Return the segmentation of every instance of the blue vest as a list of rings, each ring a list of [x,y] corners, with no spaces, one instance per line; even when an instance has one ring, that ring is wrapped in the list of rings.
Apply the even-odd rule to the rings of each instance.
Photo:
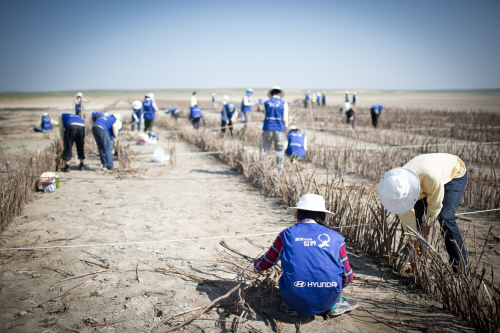
[[[52,130],[51,119],[48,117],[43,117],[41,118],[42,126],[42,130],[46,131],[50,131]]]
[[[326,101],[326,95],[323,95],[322,98],[322,102],[325,103]]]
[[[313,315],[322,313],[328,310],[338,301],[342,287],[342,274],[344,266],[339,260],[340,245],[344,242],[344,238],[337,232],[324,226],[314,223],[299,223],[283,231],[283,252],[280,259],[283,271],[279,285],[280,293],[286,303],[299,313],[306,315]]]
[[[64,128],[74,123],[77,123],[84,124],[84,122],[79,115],[71,114],[63,114],[61,115]]]
[[[251,112],[252,110],[251,106],[250,105],[246,106],[244,104],[244,99],[243,99],[241,107],[241,111],[244,112]],[[250,104],[250,100],[248,96],[248,101]]]
[[[307,103],[310,99],[310,94],[307,93],[305,96],[305,100]]]
[[[287,137],[288,141],[288,147],[285,152],[288,156],[292,156],[290,155],[294,154],[298,156],[304,157],[306,156],[306,152],[304,148],[304,140],[305,136],[303,133],[297,132],[290,132]]]
[[[138,119],[140,119],[142,114],[142,109],[137,109],[139,110],[133,109],[133,113],[137,116]],[[134,118],[131,120],[134,121]]]
[[[142,107],[143,113],[144,120],[145,119],[155,119],[155,111],[153,105],[153,101],[150,99],[146,99],[143,103],[143,109]]]
[[[382,113],[382,109],[383,109],[381,105],[377,104],[374,105],[370,108],[372,109],[370,110],[375,111],[376,114],[380,114]]]
[[[107,131],[110,137],[110,140],[113,140],[115,137],[112,128],[113,124],[116,122],[116,118],[113,116],[109,116],[107,117],[101,117],[96,120],[94,124],[94,126],[99,126],[106,131]]]
[[[286,131],[283,121],[284,105],[284,101],[278,98],[272,98],[264,103],[265,109],[265,117],[263,126],[263,130],[282,131]]]
[[[319,94],[317,97],[316,103],[319,104],[320,104],[320,103],[321,99],[320,101],[321,96]]]
[[[78,111],[82,109],[82,99],[80,99],[80,102],[77,102],[77,99],[75,99],[75,111]]]
[[[201,108],[200,108],[197,106],[192,106],[194,107],[190,107],[190,118],[198,118],[202,117],[202,113]]]
[[[227,117],[227,121],[231,120],[234,114],[237,110],[236,105],[233,104],[235,103],[229,103],[225,105],[224,105],[222,110],[221,113],[221,119],[223,119],[224,121],[224,112],[225,113]],[[230,104],[234,105],[234,109],[233,112],[230,112],[228,107]]]

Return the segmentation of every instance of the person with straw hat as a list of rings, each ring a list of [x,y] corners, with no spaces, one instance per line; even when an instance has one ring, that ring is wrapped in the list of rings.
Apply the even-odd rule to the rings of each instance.
[[[261,152],[265,154],[270,151],[271,145],[273,142],[277,157],[276,156],[277,167],[280,171],[283,169],[283,164],[285,145],[285,132],[288,127],[288,110],[289,108],[288,104],[281,99],[285,94],[283,90],[278,86],[275,86],[268,91],[268,97],[271,98],[264,103],[265,109],[265,117],[263,125],[263,131]]]
[[[398,214],[405,232],[409,226],[413,230],[420,231],[425,238],[428,233],[428,229],[436,218],[439,220],[446,247],[454,272],[461,262],[467,264],[467,256],[460,230],[456,222],[455,215],[464,192],[467,180],[467,172],[464,163],[458,156],[442,153],[421,154],[412,159],[401,168],[392,169],[384,175],[378,185],[378,193],[383,206],[392,213]]]
[[[285,154],[290,157],[292,161],[297,161],[301,160],[306,157],[307,145],[307,138],[300,128],[296,126],[289,126],[287,137],[288,141],[288,145]]]
[[[316,194],[305,194],[299,200],[296,206],[287,208],[287,213],[296,217],[296,224],[282,231],[278,236],[269,250],[261,257],[254,261],[254,269],[256,273],[262,274],[280,260],[283,273],[280,279],[279,286],[280,293],[283,299],[281,306],[287,316],[292,316],[300,314],[309,315],[325,314],[331,317],[337,316],[357,308],[357,303],[340,295],[342,289],[348,286],[353,279],[353,273],[348,260],[344,239],[339,233],[328,227],[326,217],[332,217],[336,214],[326,209],[324,198]]]

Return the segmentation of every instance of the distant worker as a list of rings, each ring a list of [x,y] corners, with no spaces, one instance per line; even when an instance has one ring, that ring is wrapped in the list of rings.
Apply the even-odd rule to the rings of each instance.
[[[216,93],[214,93],[216,92],[212,93],[212,106],[214,107],[218,106],[216,104]]]
[[[285,132],[288,126],[288,120],[289,106],[280,98],[283,98],[285,94],[283,90],[278,86],[274,86],[268,93],[269,100],[264,103],[265,107],[265,117],[263,125],[263,131],[261,152],[265,154],[270,151],[271,145],[274,141],[274,146],[277,157],[276,158],[277,167],[280,171],[283,169],[285,145]]]
[[[198,106],[197,97],[197,93],[195,90],[192,94],[190,101],[190,107]]]
[[[345,91],[345,102],[349,102],[349,91]]]
[[[314,106],[316,98],[316,93],[313,93],[311,97],[311,101],[309,102],[311,102],[311,106],[315,107]]]
[[[463,196],[467,181],[467,171],[464,163],[458,156],[444,153],[433,153],[416,156],[400,168],[391,169],[382,178],[378,186],[378,193],[382,204],[390,212],[398,215],[405,232],[409,227],[427,237],[429,229],[436,217],[441,225],[441,231],[444,237],[446,250],[450,257],[450,262],[455,272],[461,264],[463,257],[463,263],[467,265],[467,254],[459,227],[456,222],[456,215],[459,204]],[[418,252],[416,239],[414,240],[414,247]]]
[[[137,121],[137,132],[140,133],[140,129],[142,121],[142,102],[138,100],[137,100],[132,103],[132,109],[131,130],[133,134],[135,128],[135,124]]]
[[[354,105],[353,105],[349,102],[345,102],[342,106],[339,111],[340,115],[341,113],[345,113],[346,117],[346,123],[351,125],[354,130],[355,126],[356,109]]]
[[[356,92],[354,91],[353,93],[352,104],[355,105],[356,103]]]
[[[166,109],[165,112],[166,114],[170,113],[174,119],[177,124],[178,120],[179,116],[180,118],[180,110],[176,108],[172,108],[174,109]]]
[[[144,133],[149,132],[147,133],[152,133],[153,131],[153,127],[154,123],[155,115],[158,110],[157,106],[155,102],[152,98],[151,94],[146,94],[145,99],[142,104],[142,114],[144,121]]]
[[[304,107],[307,108],[308,108],[311,96],[310,97],[310,92],[309,89],[305,95],[304,103]]]
[[[316,102],[317,106],[320,106],[321,104],[321,93],[318,92],[317,95]]]
[[[58,126],[60,122],[51,119],[48,115],[48,113],[43,113],[42,117],[41,118],[38,122],[36,126],[33,128],[35,132],[51,132],[53,128],[51,127],[54,126]]]
[[[273,244],[265,254],[254,261],[254,271],[259,274],[263,273],[281,260],[282,273],[279,282],[279,288],[282,299],[281,309],[285,312],[285,316],[296,316],[300,314],[311,316],[322,314],[329,317],[334,317],[358,308],[357,302],[340,295],[342,291],[353,281],[353,272],[350,265],[343,236],[336,231],[328,227],[327,217],[332,217],[336,214],[326,209],[324,198],[320,195],[314,194],[304,194],[299,200],[296,206],[287,208],[287,213],[295,217],[297,223],[280,232]]]
[[[103,170],[113,170],[114,168],[112,149],[112,142],[118,135],[122,128],[121,115],[118,114],[105,117],[99,117],[94,123],[92,128],[92,132],[99,151],[99,155]]]
[[[208,126],[203,116],[201,108],[197,106],[194,106],[190,108],[190,115],[189,120],[190,120],[192,124],[194,129],[198,130],[200,126],[200,121],[203,119],[204,122],[207,127],[209,127]]]
[[[236,106],[234,103],[229,103],[225,105],[224,105],[222,110],[221,113],[221,132],[224,134],[226,130],[226,125],[228,126],[230,133],[231,137],[233,134],[233,124],[236,122],[237,118],[237,114],[238,114]]]
[[[76,97],[74,103],[75,110],[75,114],[80,115],[82,114],[84,108],[83,104],[86,103],[91,102],[83,99],[83,94],[80,92],[79,91],[76,95]]]
[[[324,107],[326,104],[326,91],[323,91],[322,96],[322,106]]]
[[[302,132],[300,128],[296,126],[290,126],[289,131],[287,136],[288,142],[288,146],[285,153],[293,161],[297,160],[297,161],[301,160],[306,157],[307,145],[307,139],[306,135]]]
[[[379,117],[382,112],[383,107],[382,106],[378,104],[375,104],[371,107],[370,112],[371,112],[372,124],[373,125],[375,129],[377,129],[379,120]]]
[[[256,103],[250,101],[250,97],[253,93],[253,89],[249,88],[246,93],[242,101],[241,111],[242,117],[242,119],[244,123],[244,127],[246,127],[249,122],[251,118],[252,107],[250,107]]]
[[[148,94],[153,102],[155,102],[155,97],[154,93],[151,92],[149,93]]]
[[[64,150],[63,155],[63,159],[65,162],[65,166],[62,171],[65,172],[70,172],[69,166],[72,156],[72,151],[73,143],[76,143],[78,158],[80,161],[79,169],[80,171],[84,169],[84,164],[85,156],[84,151],[85,129],[85,124],[80,115],[64,113],[59,117],[59,127],[60,135],[63,140]]]
[[[223,100],[222,98],[223,104],[224,105],[226,105],[227,104],[229,99],[228,95],[223,95]]]
[[[263,102],[263,99],[261,98],[259,98],[258,102],[257,111],[262,112],[266,111],[265,110]]]

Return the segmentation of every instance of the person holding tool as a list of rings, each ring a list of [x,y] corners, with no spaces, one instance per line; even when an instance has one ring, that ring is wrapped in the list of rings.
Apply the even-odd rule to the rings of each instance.
[[[190,120],[192,124],[194,129],[198,130],[200,126],[200,120],[203,120],[204,123],[208,128],[209,126],[206,122],[203,116],[201,108],[197,106],[192,106],[190,109],[190,115],[189,120]]]
[[[244,124],[245,129],[251,118],[252,107],[250,107],[256,103],[249,100],[250,97],[253,93],[253,89],[249,88],[250,89],[247,89],[246,93],[242,101],[241,110],[241,114],[242,120]]]
[[[78,92],[74,101],[75,113],[77,115],[81,115],[84,108],[83,103],[87,103],[91,101],[85,100],[83,98],[83,94],[80,92]]]
[[[136,121],[137,123],[137,133],[140,133],[140,128],[142,121],[142,102],[138,100],[137,100],[132,103],[132,110],[131,129],[132,133],[134,132],[135,126]]]
[[[80,161],[79,169],[81,172],[84,168],[84,164],[85,156],[84,151],[85,129],[85,124],[80,115],[64,113],[59,117],[59,127],[60,135],[63,140],[64,151],[63,154],[63,159],[65,162],[65,166],[62,171],[65,172],[70,172],[69,166],[72,156],[72,151],[73,143],[76,143],[78,158]]]
[[[224,134],[226,130],[226,123],[228,127],[230,132],[231,138],[233,134],[233,124],[236,122],[238,113],[237,110],[236,105],[233,103],[229,103],[224,105],[222,110],[221,113],[221,130],[222,134]]]
[[[151,94],[147,94],[143,103],[142,104],[142,113],[144,120],[144,133],[148,132],[148,136],[153,130],[154,121],[155,117],[155,113],[158,111],[158,107],[157,107],[155,102],[152,97]]]
[[[122,128],[121,115],[117,114],[115,115],[98,117],[95,121],[92,128],[92,133],[96,142],[99,152],[100,160],[103,166],[103,170],[114,170],[112,147],[112,142],[118,135]]]
[[[375,129],[377,129],[379,120],[379,117],[382,112],[383,107],[379,104],[373,104],[370,110],[372,121],[372,125],[373,125]]]
[[[382,178],[378,186],[378,193],[383,206],[392,213],[398,214],[405,232],[409,227],[427,237],[429,228],[437,217],[440,223],[446,249],[450,257],[450,262],[455,272],[462,262],[467,265],[467,255],[460,230],[456,222],[455,215],[464,192],[467,180],[467,172],[464,163],[458,156],[442,153],[433,153],[416,156],[400,168],[391,169]],[[414,248],[417,248],[417,242],[414,242]]]
[[[290,157],[292,161],[299,161],[305,158],[307,149],[307,139],[306,135],[302,132],[300,128],[296,126],[290,126],[287,137],[288,141],[288,146],[285,152],[286,155]]]
[[[256,273],[262,274],[280,260],[283,273],[280,278],[279,289],[283,300],[281,306],[287,316],[324,314],[330,317],[334,317],[353,310],[357,308],[357,303],[341,295],[342,290],[348,286],[353,279],[353,272],[350,266],[343,237],[336,231],[328,227],[326,218],[336,215],[326,209],[324,198],[316,194],[304,194],[299,200],[296,206],[287,208],[287,213],[296,217],[296,224],[282,231],[278,236],[269,250],[261,257],[254,261],[254,269]]]
[[[285,94],[283,90],[278,86],[274,86],[269,90],[268,95],[269,99],[264,103],[265,109],[265,117],[263,125],[263,129],[261,153],[265,154],[270,151],[271,145],[274,141],[274,147],[277,155],[276,160],[278,170],[282,170],[284,161],[285,139],[284,135],[288,125],[288,118],[289,108],[288,104],[281,99]]]
[[[41,118],[38,122],[36,126],[33,128],[35,132],[51,132],[53,128],[51,127],[55,126],[59,126],[59,122],[51,119],[48,115],[48,113],[43,113]]]
[[[350,103],[351,102],[346,101],[342,106],[339,111],[339,115],[340,115],[345,112],[346,118],[346,123],[351,125],[354,130],[355,126],[355,120],[356,110],[355,106]]]

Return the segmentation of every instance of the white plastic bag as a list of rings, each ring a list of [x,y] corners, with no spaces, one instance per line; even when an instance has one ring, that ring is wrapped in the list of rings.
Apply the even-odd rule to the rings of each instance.
[[[163,149],[161,147],[157,147],[154,151],[152,156],[151,159],[152,162],[164,163],[170,159],[170,156],[165,154]]]

